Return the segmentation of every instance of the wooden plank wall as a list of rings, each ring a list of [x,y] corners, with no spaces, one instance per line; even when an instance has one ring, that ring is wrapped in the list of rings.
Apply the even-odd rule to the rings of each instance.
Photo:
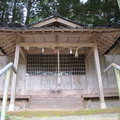
[[[94,60],[94,56],[93,55],[89,58],[88,63],[88,73],[89,73],[87,77],[88,79],[88,87],[90,87],[90,89],[94,89],[97,83],[97,78],[96,73]],[[114,69],[113,68],[109,70],[106,74],[103,80],[103,83],[104,89],[117,88],[117,84],[116,82]],[[107,66],[112,56],[113,55],[107,55],[103,56],[100,56],[101,73],[103,74],[103,71]],[[116,55],[116,56],[113,62],[119,65],[120,65],[120,61],[119,58],[120,60],[120,55]]]
[[[33,77],[27,76],[25,78],[26,68],[26,64],[21,55],[20,57],[18,69],[17,83],[17,87],[16,94],[39,94],[46,95],[45,91],[47,90],[48,91],[51,89],[60,89],[64,90],[64,92],[68,90],[71,91],[69,94],[72,93],[88,94],[92,89],[94,89],[97,83],[96,71],[95,68],[94,57],[92,54],[88,60],[88,68],[87,83],[86,80],[86,75],[82,75],[78,76],[75,75],[71,76],[61,76],[61,86],[58,86],[57,84],[57,80],[56,76],[31,76]],[[112,67],[112,69],[108,71],[103,81],[104,90],[105,89],[116,89],[117,91],[117,87],[114,70]],[[103,74],[103,70],[106,68],[109,61],[112,56],[110,55],[106,55],[100,57],[101,70]],[[14,58],[15,57],[12,57],[0,56],[0,59],[4,65],[4,67],[7,63],[12,62],[13,62]],[[0,94],[3,93],[5,76],[4,74],[1,78],[0,76]],[[114,62],[119,65],[120,65],[120,55],[117,55],[115,58]],[[11,81],[12,83],[12,75],[11,77]],[[10,91],[11,89],[11,84],[10,85]],[[42,89],[42,93],[40,92]],[[0,68],[1,70],[1,66]],[[88,91],[87,89],[88,87]]]
[[[61,81],[61,86],[58,86],[57,81],[57,80],[56,76],[35,76],[31,77],[31,76],[26,77],[25,90],[42,90],[57,89],[85,89],[86,85],[86,76],[84,75],[79,76],[73,75],[75,76],[69,76],[65,75],[60,77]]]
[[[95,63],[93,54],[88,60],[88,77],[87,75],[88,81],[88,88],[90,89],[94,89],[95,87],[98,83],[96,72]],[[109,62],[107,60],[105,63],[105,59],[104,61],[105,57],[103,56],[100,57],[101,72],[103,75],[103,70],[106,68],[106,62]],[[109,84],[108,80],[107,75],[106,75],[103,80],[103,86],[104,88],[108,88],[108,82]]]

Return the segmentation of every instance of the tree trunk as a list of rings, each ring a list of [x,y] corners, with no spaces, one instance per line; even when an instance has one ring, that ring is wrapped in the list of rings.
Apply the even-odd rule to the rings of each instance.
[[[14,0],[14,5],[12,13],[13,13],[12,16],[12,24],[13,22],[14,24],[15,20],[16,15],[15,17],[16,8],[16,4],[17,0]]]
[[[3,6],[4,6],[3,9],[1,20],[1,22],[4,22],[4,18],[6,5],[7,0],[5,0]]]
[[[27,13],[26,20],[25,24],[28,24],[29,23],[29,19],[30,11],[32,3],[31,0],[28,1]]]

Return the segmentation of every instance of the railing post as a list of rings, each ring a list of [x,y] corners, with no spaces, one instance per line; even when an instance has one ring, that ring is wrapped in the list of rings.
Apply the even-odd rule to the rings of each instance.
[[[114,67],[116,79],[118,88],[119,98],[120,100],[120,77],[119,70]]]
[[[11,68],[8,70],[7,71],[6,78],[4,88],[4,94],[2,106],[1,116],[1,120],[5,120],[6,109],[8,96],[9,85],[10,81],[11,72]]]

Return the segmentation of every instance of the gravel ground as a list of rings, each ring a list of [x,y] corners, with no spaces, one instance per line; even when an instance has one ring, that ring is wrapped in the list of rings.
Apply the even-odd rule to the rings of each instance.
[[[116,113],[112,113],[114,114],[109,114],[95,115],[88,115],[74,116],[70,116],[56,117],[49,117],[41,118],[43,117],[33,118],[35,117],[31,118],[18,117],[14,117],[16,116],[10,118],[10,120],[120,120],[120,114]]]

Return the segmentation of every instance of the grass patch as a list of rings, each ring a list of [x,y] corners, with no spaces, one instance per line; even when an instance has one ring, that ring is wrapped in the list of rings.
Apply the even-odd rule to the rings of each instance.
[[[61,115],[57,114],[56,116],[59,117],[63,117]]]
[[[43,115],[39,117],[43,118],[48,117]]]
[[[111,109],[104,109],[100,110],[102,109],[98,110],[83,110],[69,111],[27,111],[13,112],[8,112],[9,116],[18,116],[22,117],[20,116],[25,117],[46,117],[53,116],[57,116],[62,117],[60,116],[65,116],[76,115],[74,116],[79,115],[90,115],[99,114],[114,113],[120,113],[120,108],[113,108]]]

